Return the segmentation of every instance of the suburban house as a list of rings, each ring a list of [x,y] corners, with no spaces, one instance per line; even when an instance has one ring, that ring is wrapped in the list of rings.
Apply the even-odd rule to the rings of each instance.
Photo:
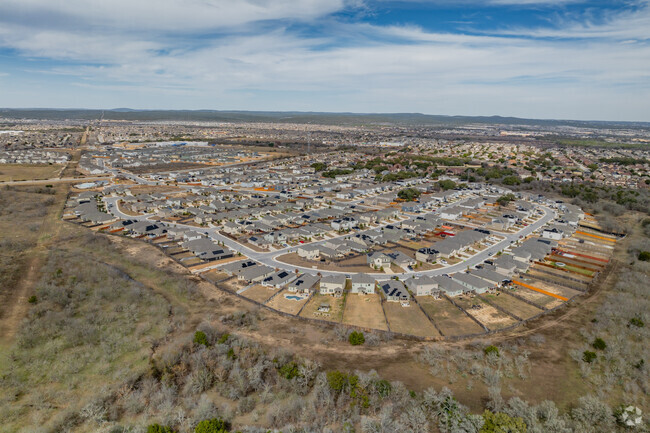
[[[474,292],[480,294],[487,292],[493,285],[486,281],[482,279],[472,275],[465,273],[456,273],[451,276],[452,279],[464,287],[466,292]]]
[[[292,280],[296,275],[285,270],[281,270],[274,273],[264,278],[261,282],[262,285],[271,288],[280,288]]]
[[[287,285],[287,291],[297,293],[304,294],[309,294],[312,292],[314,292],[319,281],[319,277],[308,273],[304,273]]]
[[[433,248],[429,247],[425,247],[418,250],[415,254],[415,259],[420,262],[430,263],[436,261],[439,253],[439,251]]]
[[[408,256],[400,251],[392,251],[385,254],[390,258],[391,262],[404,269],[406,271],[409,266],[413,266],[417,263],[416,260]]]
[[[308,260],[313,260],[317,259],[320,255],[320,250],[318,246],[308,245],[298,247],[296,251],[299,256]]]
[[[321,279],[320,284],[320,294],[325,295],[331,295],[337,297],[342,297],[346,282],[346,279],[344,275],[334,275],[332,276],[326,276]]]
[[[365,294],[375,294],[375,279],[369,275],[365,274],[353,274],[351,277],[351,288],[350,293]]]
[[[274,273],[274,269],[268,266],[264,265],[260,265],[256,266],[248,267],[239,272],[238,279],[249,283],[261,282],[267,277]]]
[[[424,296],[431,295],[435,296],[439,294],[438,286],[438,282],[433,278],[428,276],[424,276],[418,278],[412,277],[406,280],[405,284],[408,289],[417,296]]]
[[[367,263],[371,268],[380,269],[389,268],[392,260],[389,256],[383,253],[379,252],[371,252],[373,253],[368,253],[367,258]]]
[[[463,294],[466,288],[451,278],[447,276],[436,276],[432,278],[438,282],[438,287],[440,292],[450,297],[458,296]]]
[[[394,280],[390,280],[385,282],[381,283],[380,287],[385,296],[387,301],[392,302],[400,302],[404,306],[410,306],[410,296],[408,292],[402,283],[398,281]]]
[[[470,271],[470,274],[480,278],[490,283],[492,287],[500,287],[504,281],[508,279],[508,278],[501,274],[493,270],[488,269],[485,267],[481,269],[474,269]]]

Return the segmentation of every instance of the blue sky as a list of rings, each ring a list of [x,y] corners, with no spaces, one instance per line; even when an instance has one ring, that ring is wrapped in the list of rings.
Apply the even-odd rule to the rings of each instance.
[[[342,111],[359,112],[416,112],[455,115],[502,115],[537,118],[650,121],[650,0],[579,1],[575,0],[177,0],[1,0],[0,5],[0,107],[58,107],[105,108]]]

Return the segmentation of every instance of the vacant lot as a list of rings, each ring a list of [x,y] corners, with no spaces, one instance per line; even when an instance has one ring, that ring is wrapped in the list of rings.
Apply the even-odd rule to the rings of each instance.
[[[509,290],[527,300],[531,301],[537,305],[542,306],[548,309],[551,309],[563,303],[564,301],[526,288],[521,286],[513,285],[514,288]],[[529,280],[527,283],[544,290],[549,290],[541,288],[541,286],[532,284]]]
[[[261,303],[265,303],[273,294],[280,290],[272,287],[268,287],[261,285],[255,285],[240,294],[248,298]]]
[[[307,303],[308,299],[299,300],[287,299],[284,295],[295,296],[295,295],[285,289],[283,289],[281,293],[277,294],[271,301],[266,304],[270,307],[283,312],[294,315],[297,315],[302,307]]]
[[[463,307],[466,311],[491,330],[497,330],[511,325],[517,322],[515,319],[499,311],[494,307],[475,297],[462,296],[454,299],[456,303]]]
[[[569,299],[581,293],[580,291],[569,288],[565,286],[547,283],[546,281],[542,281],[535,278],[526,278],[526,280],[522,279],[522,281],[535,287],[564,297]]]
[[[61,165],[43,165],[39,164],[35,165],[25,164],[0,164],[0,182],[7,181],[33,180],[46,179],[57,177],[62,167]]]
[[[427,337],[439,337],[440,335],[433,325],[425,315],[415,303],[411,303],[410,307],[402,307],[399,302],[384,302],[383,307],[385,311],[391,331],[406,334]]]
[[[417,297],[418,302],[433,320],[441,331],[446,336],[468,335],[485,332],[482,328],[464,313],[445,299],[441,299],[437,300],[429,296]]]
[[[301,313],[302,317],[312,318],[336,322],[340,322],[343,316],[344,298],[337,298],[327,295],[315,294],[305,307]],[[326,313],[317,311],[322,304],[326,304],[330,306],[330,311]]]
[[[487,300],[522,319],[526,319],[542,312],[543,310],[534,306],[533,306],[505,293],[498,292],[497,294],[485,294],[483,295]]]
[[[277,257],[277,260],[290,265],[298,266],[315,269],[330,270],[353,273],[358,273],[362,272],[367,273],[381,273],[381,271],[376,271],[367,265],[366,260],[366,255],[359,255],[355,257],[343,259],[337,262],[326,262],[307,260],[299,257],[297,253],[290,253]]]
[[[343,323],[360,327],[387,330],[388,328],[386,324],[382,308],[380,302],[380,295],[376,294],[368,295],[352,294],[348,294],[346,301],[343,319]]]

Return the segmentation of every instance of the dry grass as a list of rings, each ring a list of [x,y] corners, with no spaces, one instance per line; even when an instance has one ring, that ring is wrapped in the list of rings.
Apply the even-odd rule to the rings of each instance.
[[[339,322],[342,320],[344,303],[344,297],[336,298],[329,295],[325,295],[315,294],[305,307],[301,313],[301,317],[312,318],[335,322]],[[330,311],[326,313],[317,311],[321,304],[328,304],[330,307]],[[354,296],[349,294],[346,296]]]
[[[470,335],[485,332],[482,328],[456,307],[448,301],[444,299],[436,300],[429,296],[422,296],[417,298],[418,302],[422,307],[429,314],[445,336]]]
[[[261,285],[255,285],[242,293],[242,295],[257,302],[264,303],[280,289],[278,289]]]
[[[385,311],[391,331],[406,334],[427,337],[439,337],[440,335],[431,322],[413,301],[409,307],[404,307],[398,302],[384,302],[383,307]]]
[[[28,164],[0,164],[0,182],[9,181],[34,180],[49,179],[57,177],[63,167],[60,165],[52,165],[38,164],[34,165]]]
[[[348,294],[346,301],[342,323],[367,328],[388,330],[380,302],[380,294],[367,295],[355,294]]]

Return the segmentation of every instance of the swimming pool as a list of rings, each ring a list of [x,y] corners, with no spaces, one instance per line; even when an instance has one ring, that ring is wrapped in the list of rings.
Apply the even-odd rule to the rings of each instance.
[[[304,299],[304,298],[299,296],[293,295],[285,295],[286,300],[287,299],[299,301]]]

